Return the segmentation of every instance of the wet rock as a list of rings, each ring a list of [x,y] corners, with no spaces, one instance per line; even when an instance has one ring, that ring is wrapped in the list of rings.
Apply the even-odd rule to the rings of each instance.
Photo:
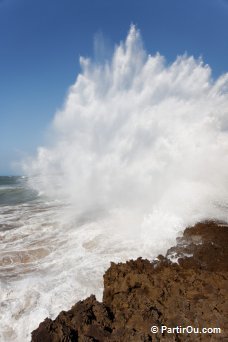
[[[207,221],[185,229],[183,236],[179,238],[175,247],[169,249],[166,256],[160,256],[152,263],[141,258],[118,264],[111,263],[110,268],[104,273],[104,283],[103,302],[99,304],[94,295],[79,302],[66,312],[61,312],[54,321],[46,318],[32,334],[32,342],[101,341],[119,342],[142,341],[221,341],[228,340],[228,256],[228,228],[225,224]],[[180,329],[190,326],[194,328],[221,328],[221,334],[210,333],[204,334],[190,332],[191,328],[184,332]],[[150,332],[152,326],[158,327],[158,331],[154,333]],[[161,326],[167,326],[166,330],[161,331]],[[176,328],[169,334],[168,328]],[[173,263],[174,258],[178,263]]]

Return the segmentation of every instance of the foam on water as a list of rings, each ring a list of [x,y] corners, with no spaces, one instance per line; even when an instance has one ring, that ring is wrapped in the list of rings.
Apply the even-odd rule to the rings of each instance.
[[[162,244],[146,251],[143,240],[136,245],[134,236],[127,235],[127,231],[122,235],[115,233],[114,227],[124,227],[124,218],[131,213],[112,213],[105,216],[87,216],[76,221],[71,218],[67,223],[63,221],[64,214],[71,208],[53,204],[48,206],[36,203],[28,206],[18,206],[15,210],[14,216],[6,214],[3,221],[10,224],[17,223],[18,226],[1,233],[1,240],[2,246],[0,262],[1,274],[1,291],[0,322],[1,340],[6,341],[16,341],[29,340],[31,331],[47,316],[54,318],[60,310],[69,308],[76,301],[94,293],[101,299],[102,295],[102,276],[111,261],[119,261],[142,255],[152,259],[159,252],[165,252],[166,246]]]
[[[38,148],[37,156],[25,164],[25,173],[30,175],[30,185],[45,197],[30,202],[1,208],[1,219],[6,229],[1,232],[1,272],[0,341],[29,341],[31,331],[47,316],[54,318],[60,310],[67,309],[78,300],[94,292],[101,300],[102,288],[102,276],[111,261],[122,261],[140,256],[152,259],[175,243],[176,236],[185,226],[208,218],[228,221],[227,213],[228,197],[227,193],[228,147],[228,74],[223,75],[216,81],[212,79],[210,67],[195,59],[186,55],[178,57],[174,63],[167,65],[163,57],[158,54],[151,56],[144,51],[139,32],[132,25],[126,40],[116,47],[112,59],[101,64],[94,63],[88,59],[81,58],[82,72],[70,89],[63,108],[56,113],[53,123],[53,140],[50,146]],[[7,225],[15,227],[7,230]]]

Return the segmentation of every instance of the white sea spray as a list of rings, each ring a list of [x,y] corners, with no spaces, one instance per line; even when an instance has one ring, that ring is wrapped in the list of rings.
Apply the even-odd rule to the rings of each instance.
[[[210,67],[188,55],[179,56],[172,64],[167,65],[164,58],[158,54],[151,56],[144,51],[139,31],[135,27],[131,26],[127,39],[115,48],[112,59],[101,64],[94,63],[88,59],[81,58],[82,73],[78,75],[76,82],[70,89],[63,108],[56,113],[53,124],[55,136],[52,146],[39,148],[37,157],[27,169],[30,173],[39,175],[38,189],[48,194],[72,204],[77,214],[96,209],[108,211],[118,208],[138,212],[139,219],[136,223],[142,222],[145,215],[150,215],[156,209],[187,220],[192,218],[224,216],[218,210],[217,204],[227,204],[228,98],[228,74],[224,74],[216,81],[212,80]]]

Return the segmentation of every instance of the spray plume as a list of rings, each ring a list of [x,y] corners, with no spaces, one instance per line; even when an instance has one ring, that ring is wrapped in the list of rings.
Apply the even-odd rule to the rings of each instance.
[[[168,223],[173,220],[176,225],[184,225],[200,219],[208,218],[227,219],[226,211],[228,188],[227,176],[228,164],[228,73],[213,81],[210,67],[201,61],[185,55],[178,57],[171,65],[167,65],[163,57],[158,54],[152,56],[145,53],[139,31],[132,25],[125,41],[116,47],[111,60],[98,64],[84,58],[79,58],[82,70],[69,92],[62,110],[56,113],[53,123],[55,137],[52,146],[39,148],[37,156],[26,169],[30,176],[36,176],[33,186],[43,193],[70,203],[76,215],[96,210],[102,210],[107,213],[122,213],[125,218],[125,225],[147,227],[146,232],[157,221]]]

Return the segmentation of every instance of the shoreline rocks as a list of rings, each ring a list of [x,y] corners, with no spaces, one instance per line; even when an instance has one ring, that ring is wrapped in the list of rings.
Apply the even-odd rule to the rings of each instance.
[[[140,258],[117,264],[113,263],[104,275],[104,284],[103,301],[99,303],[93,295],[86,299],[77,303],[68,311],[62,311],[55,320],[46,318],[32,334],[32,342],[58,342],[79,341],[83,342],[98,341],[122,342],[157,341],[223,341],[228,340],[228,230],[227,224],[210,221],[206,221],[185,229],[183,236],[177,239],[177,245],[168,250],[166,256],[161,255],[153,262]],[[202,328],[220,328],[222,333],[200,333]],[[180,329],[188,327],[199,329],[199,333],[184,332]],[[158,331],[154,333],[151,332],[151,326],[158,327]],[[172,333],[168,333],[168,328],[175,328]],[[177,264],[171,261],[177,259]]]

